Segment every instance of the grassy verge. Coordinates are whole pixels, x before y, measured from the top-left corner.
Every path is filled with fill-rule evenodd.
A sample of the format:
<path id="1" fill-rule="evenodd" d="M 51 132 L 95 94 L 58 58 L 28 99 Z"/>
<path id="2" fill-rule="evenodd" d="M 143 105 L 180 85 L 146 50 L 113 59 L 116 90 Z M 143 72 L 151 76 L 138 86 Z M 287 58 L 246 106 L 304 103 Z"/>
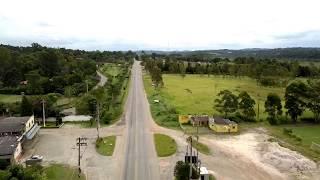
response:
<path id="1" fill-rule="evenodd" d="M 297 151 L 315 161 L 320 161 L 320 153 L 315 151 L 310 148 L 313 141 L 314 142 L 320 145 L 320 125 L 283 125 L 279 126 L 266 126 L 271 135 L 274 136 L 276 141 L 282 146 L 288 148 L 292 150 Z M 284 128 L 292 130 L 292 134 L 291 135 L 284 133 Z"/>
<path id="2" fill-rule="evenodd" d="M 268 134 L 274 137 L 268 140 L 278 142 L 282 146 L 298 152 L 307 157 L 315 161 L 320 161 L 320 153 L 315 151 L 310 148 L 312 142 L 320 144 L 320 125 L 310 124 L 285 125 L 272 126 L 266 123 L 262 122 L 263 123 L 240 123 L 240 132 L 245 132 L 254 128 L 263 127 L 268 131 Z M 293 131 L 291 135 L 284 133 L 284 129 L 289 129 Z"/>
<path id="3" fill-rule="evenodd" d="M 143 78 L 145 90 L 147 94 L 147 96 L 150 106 L 151 113 L 154 120 L 158 125 L 174 129 L 180 129 L 180 126 L 178 120 L 178 114 L 176 111 L 175 107 L 168 104 L 166 99 L 164 96 L 162 89 L 156 89 L 152 86 L 152 82 L 151 81 L 150 76 L 146 75 L 145 74 Z M 155 102 L 154 100 L 159 100 L 159 102 Z"/>
<path id="4" fill-rule="evenodd" d="M 0 94 L 0 102 L 5 103 L 11 103 L 20 102 L 22 98 L 22 96 L 20 95 L 14 95 Z"/>
<path id="5" fill-rule="evenodd" d="M 160 157 L 164 157 L 172 155 L 175 153 L 176 153 L 177 148 L 177 144 L 176 144 L 175 140 L 168 136 L 163 134 L 154 134 L 154 139 L 157 155 Z"/>
<path id="6" fill-rule="evenodd" d="M 200 142 L 198 142 L 195 140 L 192 141 L 192 146 L 197 149 L 197 150 L 203 154 L 207 155 L 211 155 L 211 152 L 208 146 Z"/>
<path id="7" fill-rule="evenodd" d="M 113 154 L 116 142 L 116 136 L 106 136 L 108 137 L 101 138 L 96 141 L 96 149 L 98 153 L 104 156 L 112 156 L 112 154 Z"/>
<path id="8" fill-rule="evenodd" d="M 84 175 L 85 174 L 81 174 L 80 179 L 78 176 L 78 169 L 76 168 L 64 165 L 57 164 L 53 164 L 48 167 L 44 168 L 44 171 L 46 175 L 48 180 L 59 180 L 63 179 L 70 180 L 84 180 L 86 179 Z"/>

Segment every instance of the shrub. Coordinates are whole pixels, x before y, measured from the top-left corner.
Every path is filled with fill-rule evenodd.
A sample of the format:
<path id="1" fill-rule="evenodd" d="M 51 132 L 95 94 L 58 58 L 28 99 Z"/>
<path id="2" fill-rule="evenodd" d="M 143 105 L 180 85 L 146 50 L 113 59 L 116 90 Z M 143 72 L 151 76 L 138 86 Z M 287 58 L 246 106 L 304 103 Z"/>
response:
<path id="1" fill-rule="evenodd" d="M 283 134 L 290 135 L 292 135 L 293 132 L 292 129 L 288 128 L 283 128 Z"/>

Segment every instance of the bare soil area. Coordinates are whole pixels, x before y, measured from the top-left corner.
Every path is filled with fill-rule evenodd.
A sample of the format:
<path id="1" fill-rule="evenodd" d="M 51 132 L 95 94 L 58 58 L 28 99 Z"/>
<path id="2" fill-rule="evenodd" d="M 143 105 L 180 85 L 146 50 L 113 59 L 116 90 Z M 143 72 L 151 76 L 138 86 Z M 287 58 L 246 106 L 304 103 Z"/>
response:
<path id="1" fill-rule="evenodd" d="M 212 152 L 212 155 L 206 155 L 200 154 L 200 158 L 203 166 L 207 167 L 210 172 L 215 175 L 217 179 L 228 180 L 238 179 L 239 180 L 251 180 L 290 179 L 312 179 L 316 180 L 320 179 L 320 169 L 316 163 L 296 152 L 280 146 L 278 143 L 268 141 L 269 137 L 264 130 L 258 129 L 239 135 L 205 135 L 200 137 L 200 142 L 201 142 L 209 146 Z M 178 145 L 178 153 L 172 156 L 165 158 L 160 158 L 161 179 L 168 179 L 172 178 L 174 165 L 176 161 L 185 159 L 183 158 L 186 148 L 186 144 L 185 140 L 188 136 L 181 132 L 173 130 L 169 130 L 161 127 L 156 127 L 154 130 L 158 132 L 166 133 L 175 139 Z"/>

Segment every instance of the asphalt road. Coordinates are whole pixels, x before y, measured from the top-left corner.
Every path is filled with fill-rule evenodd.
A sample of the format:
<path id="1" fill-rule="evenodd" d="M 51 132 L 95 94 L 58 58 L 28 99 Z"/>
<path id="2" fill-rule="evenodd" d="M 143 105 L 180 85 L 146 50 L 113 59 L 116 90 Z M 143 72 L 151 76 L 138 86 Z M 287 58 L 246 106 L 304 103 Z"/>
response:
<path id="1" fill-rule="evenodd" d="M 141 67 L 138 61 L 135 61 L 132 69 L 131 84 L 128 97 L 125 114 L 126 122 L 125 139 L 124 137 L 125 152 L 123 166 L 122 179 L 127 180 L 155 180 L 160 179 L 159 170 L 159 166 L 154 144 L 153 139 L 153 133 L 151 132 L 152 126 L 152 120 L 150 116 L 147 99 L 145 95 L 142 78 Z"/>

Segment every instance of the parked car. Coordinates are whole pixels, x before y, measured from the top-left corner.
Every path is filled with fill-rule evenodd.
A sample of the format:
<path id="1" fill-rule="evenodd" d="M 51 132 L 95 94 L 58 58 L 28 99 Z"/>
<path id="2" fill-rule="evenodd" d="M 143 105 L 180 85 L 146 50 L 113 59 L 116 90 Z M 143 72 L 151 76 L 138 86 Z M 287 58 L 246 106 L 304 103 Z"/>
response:
<path id="1" fill-rule="evenodd" d="M 43 156 L 37 155 L 32 155 L 31 157 L 26 160 L 26 165 L 35 165 L 33 164 L 41 163 L 43 159 Z"/>

